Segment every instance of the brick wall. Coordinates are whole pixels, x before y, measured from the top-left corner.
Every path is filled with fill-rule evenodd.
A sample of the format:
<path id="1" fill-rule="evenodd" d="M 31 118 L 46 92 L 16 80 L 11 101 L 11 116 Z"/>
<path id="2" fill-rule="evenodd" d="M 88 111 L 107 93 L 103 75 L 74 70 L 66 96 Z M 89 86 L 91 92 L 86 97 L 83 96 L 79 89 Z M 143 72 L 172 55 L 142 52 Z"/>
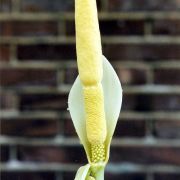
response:
<path id="1" fill-rule="evenodd" d="M 78 167 L 86 162 L 84 151 L 78 140 L 67 109 L 67 98 L 69 90 L 77 75 L 74 30 L 74 0 L 0 0 L 0 76 L 1 86 L 0 93 L 1 115 L 1 135 L 0 139 L 1 149 L 1 180 L 65 180 L 73 178 Z M 119 180 L 180 180 L 180 174 L 180 11 L 180 0 L 98 0 L 100 27 L 102 35 L 103 51 L 116 70 L 124 88 L 124 96 L 121 115 L 116 130 L 112 145 L 110 161 L 106 173 L 106 179 Z"/>

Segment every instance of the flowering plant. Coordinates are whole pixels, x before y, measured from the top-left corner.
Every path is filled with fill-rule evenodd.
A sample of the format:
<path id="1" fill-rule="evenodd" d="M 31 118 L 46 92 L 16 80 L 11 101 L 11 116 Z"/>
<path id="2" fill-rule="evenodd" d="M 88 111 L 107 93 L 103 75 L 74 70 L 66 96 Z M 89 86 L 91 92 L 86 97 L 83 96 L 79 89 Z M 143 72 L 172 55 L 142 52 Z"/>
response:
<path id="1" fill-rule="evenodd" d="M 88 160 L 88 164 L 79 168 L 76 175 L 75 179 L 80 180 L 95 179 L 100 180 L 104 180 L 104 170 L 109 158 L 111 140 L 117 123 L 122 101 L 122 90 L 120 82 L 113 68 L 106 58 L 102 55 L 100 34 L 97 15 L 96 0 L 76 0 L 75 3 L 76 36 L 76 44 L 79 75 L 74 83 L 70 92 L 68 101 L 71 117 L 77 133 L 81 142 L 84 147 Z"/>

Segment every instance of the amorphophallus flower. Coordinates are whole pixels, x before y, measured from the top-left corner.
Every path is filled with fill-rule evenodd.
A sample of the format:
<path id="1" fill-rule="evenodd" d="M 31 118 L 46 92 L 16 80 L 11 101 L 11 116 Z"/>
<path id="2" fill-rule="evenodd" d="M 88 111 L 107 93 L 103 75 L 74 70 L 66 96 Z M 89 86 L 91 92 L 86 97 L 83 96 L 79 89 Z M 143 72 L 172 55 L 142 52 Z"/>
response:
<path id="1" fill-rule="evenodd" d="M 122 101 L 122 90 L 120 82 L 113 68 L 106 58 L 102 54 L 101 41 L 98 20 L 97 13 L 96 0 L 75 0 L 75 11 L 76 33 L 76 46 L 79 75 L 74 83 L 70 92 L 68 101 L 71 117 L 77 133 L 84 147 L 88 160 L 88 164 L 79 168 L 75 178 L 77 180 L 93 179 L 102 180 L 104 179 L 104 170 L 109 158 L 110 146 L 112 137 L 117 123 Z"/>

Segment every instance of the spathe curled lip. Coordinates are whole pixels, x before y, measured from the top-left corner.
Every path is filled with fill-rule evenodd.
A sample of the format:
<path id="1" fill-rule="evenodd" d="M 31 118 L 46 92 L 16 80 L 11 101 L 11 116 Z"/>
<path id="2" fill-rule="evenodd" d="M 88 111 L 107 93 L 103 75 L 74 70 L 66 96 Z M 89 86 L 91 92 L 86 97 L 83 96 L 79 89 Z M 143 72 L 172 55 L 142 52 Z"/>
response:
<path id="1" fill-rule="evenodd" d="M 83 94 L 82 85 L 80 80 L 78 76 L 71 89 L 69 94 L 68 103 L 70 114 L 77 133 L 81 142 L 83 145 L 86 152 L 87 157 L 89 164 L 80 168 L 77 173 L 76 177 L 82 177 L 77 179 L 83 180 L 87 177 L 89 172 L 92 168 L 97 169 L 96 174 L 96 178 L 99 177 L 99 180 L 104 178 L 104 170 L 105 166 L 108 161 L 109 157 L 111 140 L 116 126 L 120 111 L 122 102 L 122 91 L 121 84 L 116 73 L 111 65 L 108 61 L 104 56 L 102 56 L 103 62 L 103 73 L 102 84 L 104 95 L 104 103 L 105 113 L 107 128 L 107 136 L 105 142 L 105 161 L 100 164 L 98 163 L 96 164 L 92 163 L 91 158 L 91 151 L 90 144 L 87 138 L 86 128 L 85 115 L 85 111 L 83 99 Z"/>

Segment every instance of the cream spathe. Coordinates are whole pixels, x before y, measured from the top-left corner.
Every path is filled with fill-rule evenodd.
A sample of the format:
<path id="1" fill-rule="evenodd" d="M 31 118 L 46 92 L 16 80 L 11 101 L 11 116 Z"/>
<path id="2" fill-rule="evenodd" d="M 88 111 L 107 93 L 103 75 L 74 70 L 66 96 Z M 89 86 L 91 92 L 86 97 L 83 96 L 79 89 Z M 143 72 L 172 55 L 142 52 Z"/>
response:
<path id="1" fill-rule="evenodd" d="M 90 165 L 84 167 L 88 168 L 88 170 L 85 177 L 83 176 L 84 174 L 83 168 L 77 172 L 77 177 L 81 176 L 83 177 L 79 180 L 85 180 L 86 177 L 90 176 L 91 173 L 95 172 L 94 175 L 95 176 L 97 180 L 103 180 L 104 176 L 104 170 L 105 166 L 108 161 L 109 157 L 109 153 L 111 140 L 116 126 L 120 111 L 121 107 L 122 99 L 122 90 L 120 82 L 113 68 L 106 58 L 102 55 L 103 63 L 103 73 L 102 86 L 104 94 L 104 105 L 106 120 L 107 134 L 104 145 L 105 147 L 105 158 L 103 162 L 97 163 L 92 162 L 91 157 L 91 146 L 88 140 L 87 136 L 86 123 L 86 119 L 84 103 L 83 96 L 83 87 L 81 82 L 78 76 L 70 92 L 68 101 L 71 117 L 77 133 L 79 137 L 81 142 L 83 145 L 86 152 L 87 157 L 89 164 Z"/>

